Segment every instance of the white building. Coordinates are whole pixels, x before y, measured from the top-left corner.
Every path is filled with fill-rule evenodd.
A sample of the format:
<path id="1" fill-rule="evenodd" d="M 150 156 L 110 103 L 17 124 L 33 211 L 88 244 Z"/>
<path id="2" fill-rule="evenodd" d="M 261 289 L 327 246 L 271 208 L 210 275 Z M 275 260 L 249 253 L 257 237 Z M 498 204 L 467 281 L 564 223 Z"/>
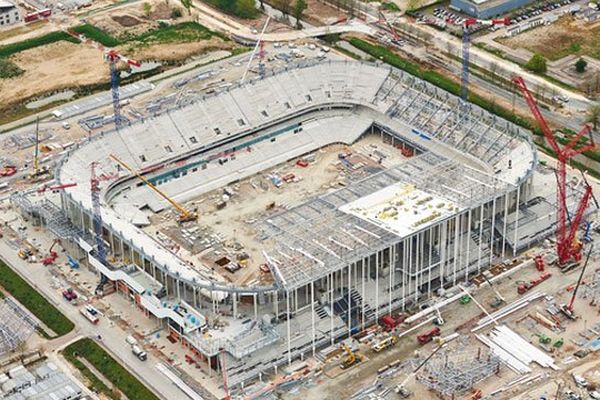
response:
<path id="1" fill-rule="evenodd" d="M 19 10 L 16 5 L 7 0 L 0 0 L 0 28 L 11 25 L 15 24 L 21 21 L 21 18 Z"/>

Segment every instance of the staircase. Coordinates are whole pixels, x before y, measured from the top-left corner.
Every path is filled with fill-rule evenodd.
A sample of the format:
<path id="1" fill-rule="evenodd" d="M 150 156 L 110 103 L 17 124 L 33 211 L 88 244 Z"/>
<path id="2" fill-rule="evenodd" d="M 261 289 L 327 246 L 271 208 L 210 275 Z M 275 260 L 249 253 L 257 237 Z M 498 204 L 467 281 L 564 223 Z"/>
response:
<path id="1" fill-rule="evenodd" d="M 371 308 L 368 303 L 364 302 L 364 300 L 360 294 L 356 289 L 352 288 L 350 294 L 351 298 L 361 311 L 362 313 L 363 301 L 364 303 L 364 316 L 365 320 L 369 320 L 374 317 L 374 312 Z"/>

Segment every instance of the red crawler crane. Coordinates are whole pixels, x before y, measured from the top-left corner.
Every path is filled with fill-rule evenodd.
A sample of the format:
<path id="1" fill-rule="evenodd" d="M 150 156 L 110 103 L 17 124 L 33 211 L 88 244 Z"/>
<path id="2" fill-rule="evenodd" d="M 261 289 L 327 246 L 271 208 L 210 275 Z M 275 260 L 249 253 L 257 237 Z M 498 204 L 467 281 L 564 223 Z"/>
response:
<path id="1" fill-rule="evenodd" d="M 566 165 L 569 160 L 577 155 L 594 148 L 594 144 L 590 127 L 586 125 L 561 148 L 558 143 L 553 133 L 548 126 L 535 101 L 528 89 L 522 77 L 517 76 L 512 79 L 522 93 L 529 107 L 540 127 L 546 140 L 557 157 L 557 169 L 556 173 L 557 181 L 557 252 L 559 265 L 563 265 L 572 260 L 581 261 L 581 244 L 576 238 L 576 233 L 592 193 L 592 187 L 586 182 L 585 191 L 577 207 L 574 217 L 569 219 L 567 203 Z M 589 141 L 581 145 L 579 141 L 587 135 L 589 136 Z"/>

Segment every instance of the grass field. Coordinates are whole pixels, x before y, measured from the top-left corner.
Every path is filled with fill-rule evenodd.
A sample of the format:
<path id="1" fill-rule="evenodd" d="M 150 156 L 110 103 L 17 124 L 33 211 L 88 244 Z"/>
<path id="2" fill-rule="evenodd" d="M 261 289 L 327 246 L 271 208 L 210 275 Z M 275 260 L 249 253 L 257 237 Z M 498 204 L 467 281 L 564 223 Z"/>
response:
<path id="1" fill-rule="evenodd" d="M 188 21 L 177 24 L 169 25 L 163 25 L 156 29 L 150 30 L 138 35 L 124 34 L 117 37 L 111 35 L 93 25 L 87 24 L 81 25 L 73 28 L 74 31 L 84 35 L 88 38 L 98 42 L 108 47 L 114 47 L 125 44 L 134 45 L 137 43 L 143 45 L 177 43 L 187 43 L 208 40 L 215 36 L 219 37 L 224 40 L 229 40 L 226 36 L 210 30 L 197 22 Z"/>
<path id="2" fill-rule="evenodd" d="M 63 352 L 64 356 L 78 368 L 84 375 L 90 379 L 95 387 L 103 391 L 109 390 L 87 367 L 76 358 L 82 357 L 92 364 L 95 368 L 130 400 L 159 400 L 147 387 L 122 366 L 101 347 L 95 342 L 89 338 L 85 338 L 71 344 L 65 348 Z"/>
<path id="3" fill-rule="evenodd" d="M 40 320 L 59 336 L 65 335 L 74 329 L 74 324 L 67 318 L 15 272 L 0 260 L 0 285 L 14 297 Z"/>

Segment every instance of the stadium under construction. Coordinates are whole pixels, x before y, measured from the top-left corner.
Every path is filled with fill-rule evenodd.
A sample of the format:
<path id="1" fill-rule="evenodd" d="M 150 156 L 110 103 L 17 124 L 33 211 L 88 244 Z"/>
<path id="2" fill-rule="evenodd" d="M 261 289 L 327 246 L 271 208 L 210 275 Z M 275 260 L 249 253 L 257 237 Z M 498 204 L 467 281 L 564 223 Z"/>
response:
<path id="1" fill-rule="evenodd" d="M 226 355 L 230 386 L 241 385 L 352 334 L 388 314 L 418 306 L 540 242 L 555 230 L 554 174 L 539 169 L 536 148 L 526 131 L 413 76 L 381 64 L 327 61 L 303 63 L 226 87 L 215 94 L 200 96 L 189 104 L 161 112 L 149 118 L 94 137 L 66 153 L 54 168 L 56 181 L 78 183 L 61 191 L 58 202 L 18 192 L 11 199 L 21 210 L 79 249 L 79 259 L 98 273 L 101 292 L 113 288 L 127 295 L 147 317 L 159 319 L 192 354 L 216 370 L 220 354 Z M 236 222 L 240 225 L 230 236 L 249 228 L 244 244 L 248 256 L 237 260 L 218 247 L 219 224 L 203 230 L 198 228 L 211 213 L 199 198 L 232 187 L 295 159 L 302 168 L 312 169 L 311 158 L 323 148 L 346 148 L 368 137 L 377 139 L 382 145 L 363 148 L 369 168 L 336 186 L 299 198 L 284 207 L 265 207 L 260 218 Z M 175 223 L 177 213 L 148 184 L 199 214 L 198 221 Z M 174 247 L 162 230 L 166 224 L 203 244 L 200 249 Z M 102 234 L 108 255 L 103 263 L 94 238 L 94 216 L 99 213 L 102 221 Z M 100 185 L 100 210 L 94 210 L 90 189 L 93 162 Z M 221 267 L 236 262 L 244 263 L 244 280 L 231 278 Z M 340 168 L 357 169 L 347 158 L 351 155 L 340 153 L 335 158 Z M 571 205 L 581 196 L 576 181 L 570 187 Z M 282 183 L 271 173 L 270 180 L 278 189 Z M 145 176 L 142 181 L 121 163 Z M 235 190 L 229 189 L 222 196 L 235 197 Z M 227 212 L 229 205 L 213 206 Z"/>

